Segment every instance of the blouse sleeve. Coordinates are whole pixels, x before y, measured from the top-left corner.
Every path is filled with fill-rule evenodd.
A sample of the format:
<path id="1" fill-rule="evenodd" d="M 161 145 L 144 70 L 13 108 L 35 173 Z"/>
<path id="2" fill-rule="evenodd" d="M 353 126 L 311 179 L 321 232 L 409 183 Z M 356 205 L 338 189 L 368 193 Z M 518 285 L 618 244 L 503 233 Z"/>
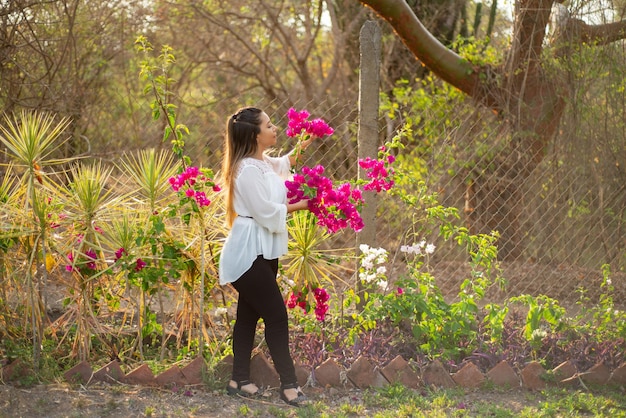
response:
<path id="1" fill-rule="evenodd" d="M 264 178 L 264 175 L 258 167 L 250 166 L 246 166 L 242 170 L 237 180 L 238 197 L 245 208 L 247 208 L 253 219 L 260 225 L 268 230 L 272 233 L 284 232 L 286 228 L 287 206 L 282 202 L 275 202 L 271 200 L 271 192 L 270 187 Z"/>
<path id="2" fill-rule="evenodd" d="M 289 154 L 283 155 L 285 156 L 277 157 L 265 156 L 266 161 L 268 161 L 272 167 L 272 168 L 283 180 L 287 180 L 291 174 L 290 170 L 291 168 L 291 164 L 289 158 Z"/>

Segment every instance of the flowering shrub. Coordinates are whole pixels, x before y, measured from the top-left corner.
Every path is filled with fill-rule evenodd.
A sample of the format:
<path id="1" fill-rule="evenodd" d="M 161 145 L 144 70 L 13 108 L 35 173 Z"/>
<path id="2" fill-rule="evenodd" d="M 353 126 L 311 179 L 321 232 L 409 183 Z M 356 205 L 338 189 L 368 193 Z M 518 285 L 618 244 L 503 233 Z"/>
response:
<path id="1" fill-rule="evenodd" d="M 384 292 L 387 288 L 388 284 L 386 277 L 386 268 L 384 265 L 388 259 L 388 251 L 383 248 L 373 248 L 365 244 L 361 244 L 360 247 L 361 255 L 361 259 L 359 271 L 359 278 L 363 284 L 377 284 Z"/>
<path id="2" fill-rule="evenodd" d="M 366 176 L 371 180 L 363 186 L 363 190 L 380 192 L 384 190 L 387 191 L 393 187 L 394 183 L 393 177 L 394 171 L 390 166 L 395 160 L 395 156 L 388 154 L 379 159 L 373 159 L 369 157 L 359 160 L 359 166 L 366 170 Z M 386 148 L 383 146 L 378 150 L 382 153 L 386 152 Z"/>
<path id="3" fill-rule="evenodd" d="M 311 292 L 307 286 L 302 291 L 292 292 L 286 303 L 288 308 L 292 309 L 298 306 L 306 313 L 310 312 L 312 307 L 318 321 L 322 322 L 326 319 L 326 315 L 329 308 L 328 301 L 330 297 L 328 293 L 325 289 L 318 287 L 313 289 L 312 291 L 315 303 L 313 308 L 308 301 L 308 294 Z"/>
<path id="4" fill-rule="evenodd" d="M 97 256 L 96 252 L 92 249 L 88 249 L 85 253 L 75 257 L 75 250 L 73 250 L 67 254 L 67 260 L 71 263 L 65 266 L 66 271 L 71 272 L 79 272 L 85 275 L 90 275 L 89 270 L 96 270 L 97 268 L 96 264 Z"/>
<path id="5" fill-rule="evenodd" d="M 306 140 L 308 137 L 313 136 L 322 137 L 327 135 L 329 136 L 334 133 L 334 129 L 329 126 L 324 120 L 319 118 L 309 121 L 308 119 L 310 115 L 307 110 L 298 111 L 291 107 L 286 114 L 289 120 L 286 135 L 290 137 L 295 137 L 300 136 L 300 140 Z"/>
<path id="6" fill-rule="evenodd" d="M 308 207 L 318 220 L 318 225 L 326 227 L 331 232 L 336 232 L 348 226 L 358 232 L 364 227 L 358 208 L 364 203 L 360 189 L 354 187 L 348 182 L 341 184 L 335 188 L 331 180 L 323 175 L 324 167 L 319 165 L 313 168 L 303 167 L 302 174 L 296 174 L 291 181 L 286 181 L 287 197 L 291 203 L 305 199 L 309 199 Z"/>
<path id="7" fill-rule="evenodd" d="M 359 212 L 364 202 L 361 189 L 348 182 L 342 183 L 335 187 L 332 181 L 323 175 L 325 169 L 321 164 L 312 168 L 305 166 L 301 169 L 301 174 L 296 173 L 292 180 L 286 181 L 289 203 L 294 203 L 303 199 L 309 199 L 309 208 L 318 219 L 318 225 L 326 227 L 332 234 L 348 226 L 357 232 L 363 229 L 363 221 Z M 389 190 L 394 185 L 393 178 L 394 171 L 389 167 L 395 160 L 394 156 L 388 154 L 384 146 L 379 151 L 379 159 L 366 158 L 359 161 L 359 165 L 367 171 L 367 176 L 370 180 L 364 184 L 363 190 L 380 192 Z M 292 108 L 287 113 L 289 120 L 286 135 L 292 137 L 300 137 L 295 151 L 296 159 L 300 154 L 300 143 L 312 136 L 322 137 L 326 135 L 331 135 L 335 132 L 326 122 L 321 119 L 308 120 L 310 114 L 306 110 L 298 111 Z"/>
<path id="8" fill-rule="evenodd" d="M 427 241 L 423 240 L 418 243 L 414 243 L 414 244 L 410 246 L 406 245 L 401 246 L 400 251 L 409 255 L 428 255 L 433 253 L 436 248 L 434 244 L 430 243 L 425 243 Z"/>
<path id="9" fill-rule="evenodd" d="M 194 165 L 186 168 L 183 172 L 173 177 L 169 178 L 169 182 L 173 190 L 179 194 L 181 201 L 181 205 L 187 202 L 191 202 L 199 207 L 209 206 L 211 202 L 208 198 L 205 190 L 209 188 L 215 192 L 219 192 L 220 188 L 212 179 L 213 173 L 208 169 L 200 169 Z"/>

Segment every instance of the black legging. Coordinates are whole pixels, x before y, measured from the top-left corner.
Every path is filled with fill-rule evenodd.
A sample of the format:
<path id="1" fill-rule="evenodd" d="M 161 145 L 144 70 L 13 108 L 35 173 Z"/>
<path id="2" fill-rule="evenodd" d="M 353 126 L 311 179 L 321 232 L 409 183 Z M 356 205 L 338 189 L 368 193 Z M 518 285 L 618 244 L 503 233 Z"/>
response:
<path id="1" fill-rule="evenodd" d="M 284 301 L 276 280 L 278 268 L 278 259 L 268 260 L 259 255 L 249 270 L 232 284 L 239 293 L 237 311 L 237 316 L 233 332 L 233 351 L 234 357 L 233 364 L 232 379 L 238 382 L 250 379 L 250 359 L 255 337 L 257 323 L 260 317 L 264 320 L 265 327 L 265 337 L 275 368 L 279 375 L 282 385 L 293 384 L 297 382 L 294 365 L 289 350 L 289 336 L 287 312 Z"/>

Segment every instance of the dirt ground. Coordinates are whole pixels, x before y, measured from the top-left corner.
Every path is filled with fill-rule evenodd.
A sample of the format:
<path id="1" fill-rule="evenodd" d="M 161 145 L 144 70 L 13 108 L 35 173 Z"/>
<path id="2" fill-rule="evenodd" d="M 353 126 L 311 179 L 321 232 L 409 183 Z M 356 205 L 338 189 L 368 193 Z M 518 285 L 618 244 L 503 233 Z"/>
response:
<path id="1" fill-rule="evenodd" d="M 266 398 L 259 400 L 251 400 L 229 397 L 222 391 L 213 391 L 205 387 L 187 388 L 177 391 L 154 388 L 121 385 L 113 386 L 103 383 L 86 387 L 72 387 L 66 384 L 56 384 L 36 386 L 28 388 L 19 388 L 7 385 L 0 385 L 0 418 L 8 418 L 107 417 L 121 418 L 140 417 L 231 417 L 248 415 L 256 417 L 297 416 L 295 408 L 286 405 L 279 400 L 277 390 L 266 392 Z M 487 391 L 468 391 L 460 402 L 471 412 L 473 407 L 486 402 L 499 404 L 513 412 L 521 411 L 525 407 L 538 405 L 541 399 L 525 390 L 512 390 L 504 393 L 494 393 Z M 332 408 L 347 404 L 353 405 L 363 404 L 367 392 L 359 390 L 341 391 L 333 389 L 327 390 L 309 388 L 305 390 L 311 402 L 321 402 Z M 382 410 L 365 408 L 362 416 L 371 416 Z"/>

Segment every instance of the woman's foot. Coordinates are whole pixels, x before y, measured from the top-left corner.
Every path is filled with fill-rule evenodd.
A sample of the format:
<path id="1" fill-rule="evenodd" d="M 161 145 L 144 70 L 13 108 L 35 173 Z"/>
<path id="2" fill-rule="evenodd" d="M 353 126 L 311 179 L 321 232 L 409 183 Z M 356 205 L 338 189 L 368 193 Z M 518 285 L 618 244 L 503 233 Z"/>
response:
<path id="1" fill-rule="evenodd" d="M 236 382 L 238 381 L 230 380 L 229 384 L 228 384 L 226 389 L 228 394 L 232 396 L 253 397 L 257 396 L 259 393 L 259 388 L 253 383 L 247 380 Z"/>
<path id="2" fill-rule="evenodd" d="M 300 406 L 303 402 L 307 400 L 305 395 L 297 384 L 289 384 L 280 387 L 280 398 L 286 403 L 293 406 Z"/>

